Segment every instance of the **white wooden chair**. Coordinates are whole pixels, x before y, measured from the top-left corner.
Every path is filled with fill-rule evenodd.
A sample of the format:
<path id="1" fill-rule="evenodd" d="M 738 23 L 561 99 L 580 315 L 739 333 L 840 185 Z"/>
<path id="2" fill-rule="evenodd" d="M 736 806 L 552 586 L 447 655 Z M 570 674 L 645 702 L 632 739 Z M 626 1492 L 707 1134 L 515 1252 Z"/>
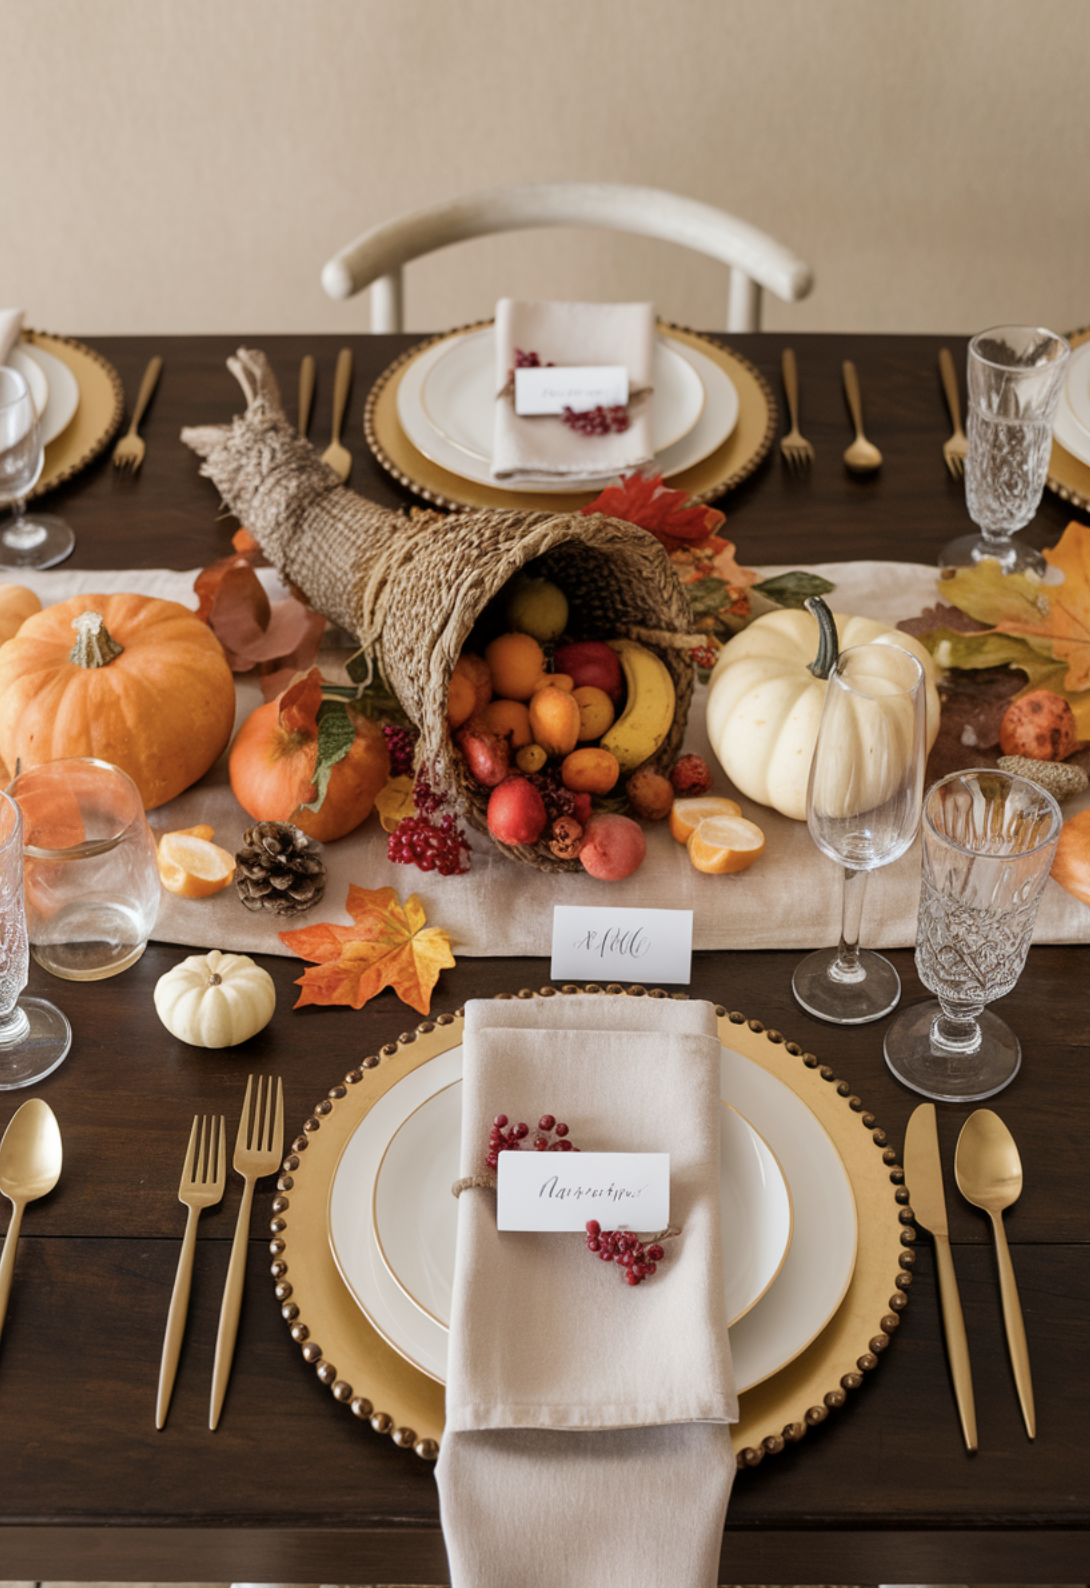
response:
<path id="1" fill-rule="evenodd" d="M 412 211 L 367 231 L 327 261 L 320 278 L 328 297 L 342 300 L 372 286 L 371 331 L 392 332 L 403 330 L 402 266 L 409 261 L 453 243 L 494 233 L 557 225 L 601 228 L 664 239 L 717 259 L 731 268 L 725 329 L 733 333 L 760 329 L 762 289 L 767 288 L 787 303 L 808 295 L 814 282 L 809 266 L 768 234 L 711 205 L 653 188 L 598 182 L 559 182 L 502 186 L 465 195 Z"/>

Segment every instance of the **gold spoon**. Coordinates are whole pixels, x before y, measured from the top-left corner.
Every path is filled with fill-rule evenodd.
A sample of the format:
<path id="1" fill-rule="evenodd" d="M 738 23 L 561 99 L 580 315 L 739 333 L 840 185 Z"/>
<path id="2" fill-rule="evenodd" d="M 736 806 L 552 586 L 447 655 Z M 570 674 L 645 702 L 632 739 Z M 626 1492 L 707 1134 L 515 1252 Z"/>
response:
<path id="1" fill-rule="evenodd" d="M 855 365 L 850 361 L 844 361 L 842 367 L 844 387 L 856 434 L 855 439 L 844 453 L 844 461 L 849 470 L 855 473 L 869 473 L 879 469 L 883 460 L 879 449 L 866 439 L 863 428 L 861 395 Z"/>
<path id="2" fill-rule="evenodd" d="M 955 1156 L 955 1174 L 958 1187 L 965 1199 L 990 1215 L 994 1232 L 1005 1326 L 1017 1391 L 1028 1436 L 1035 1439 L 1036 1428 L 1032 1381 L 1024 1323 L 1002 1217 L 1003 1210 L 1018 1201 L 1024 1181 L 1017 1147 L 1006 1125 L 991 1109 L 978 1109 L 968 1118 L 960 1133 Z"/>
<path id="3" fill-rule="evenodd" d="M 322 455 L 323 461 L 329 465 L 343 482 L 347 480 L 352 466 L 352 455 L 341 443 L 341 430 L 352 378 L 353 360 L 351 349 L 345 348 L 339 352 L 335 373 L 332 438 L 330 444 Z"/>
<path id="4" fill-rule="evenodd" d="M 0 1144 L 0 1192 L 12 1202 L 13 1210 L 0 1262 L 0 1331 L 2 1331 L 12 1279 L 23 1211 L 26 1204 L 49 1193 L 59 1180 L 62 1164 L 62 1143 L 56 1119 L 48 1104 L 36 1098 L 25 1102 L 11 1119 Z"/>

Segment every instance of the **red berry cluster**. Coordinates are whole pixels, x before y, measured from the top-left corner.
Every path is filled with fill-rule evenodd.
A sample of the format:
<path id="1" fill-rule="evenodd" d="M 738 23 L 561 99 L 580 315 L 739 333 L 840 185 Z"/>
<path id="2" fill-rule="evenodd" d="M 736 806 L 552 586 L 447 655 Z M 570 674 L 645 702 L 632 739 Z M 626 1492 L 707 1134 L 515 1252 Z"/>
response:
<path id="1" fill-rule="evenodd" d="M 549 361 L 543 364 L 538 354 L 534 351 L 526 351 L 515 348 L 515 363 L 514 368 L 548 368 L 555 367 L 553 361 Z M 508 371 L 508 379 L 513 380 L 514 371 Z"/>
<path id="2" fill-rule="evenodd" d="M 644 1245 L 633 1232 L 622 1230 L 603 1231 L 596 1220 L 586 1222 L 586 1247 L 603 1262 L 613 1262 L 621 1266 L 625 1282 L 631 1286 L 637 1285 L 656 1272 L 657 1265 L 665 1256 L 663 1246 L 656 1244 Z"/>
<path id="3" fill-rule="evenodd" d="M 489 1168 L 496 1169 L 499 1154 L 505 1151 L 519 1151 L 530 1132 L 527 1124 L 521 1122 L 507 1128 L 509 1124 L 508 1115 L 498 1113 L 490 1130 L 485 1160 Z M 554 1116 L 546 1114 L 539 1119 L 537 1131 L 528 1147 L 538 1152 L 549 1151 L 567 1152 L 580 1150 L 569 1140 L 569 1126 L 565 1123 L 556 1121 Z"/>
<path id="4" fill-rule="evenodd" d="M 469 872 L 470 845 L 452 815 L 446 814 L 436 826 L 423 815 L 404 817 L 388 840 L 388 859 L 394 863 L 415 865 L 424 872 L 436 871 L 444 877 Z"/>
<path id="5" fill-rule="evenodd" d="M 603 436 L 613 432 L 620 433 L 628 430 L 630 423 L 628 408 L 623 405 L 604 407 L 600 405 L 592 409 L 577 412 L 569 407 L 563 408 L 562 417 L 564 424 L 577 433 L 590 437 Z"/>
<path id="6" fill-rule="evenodd" d="M 390 776 L 407 776 L 412 774 L 416 742 L 419 736 L 418 729 L 400 725 L 385 724 L 382 731 L 385 738 L 390 758 Z"/>
<path id="7" fill-rule="evenodd" d="M 690 653 L 696 668 L 704 670 L 710 670 L 715 666 L 719 652 L 715 647 L 709 645 L 695 648 Z"/>

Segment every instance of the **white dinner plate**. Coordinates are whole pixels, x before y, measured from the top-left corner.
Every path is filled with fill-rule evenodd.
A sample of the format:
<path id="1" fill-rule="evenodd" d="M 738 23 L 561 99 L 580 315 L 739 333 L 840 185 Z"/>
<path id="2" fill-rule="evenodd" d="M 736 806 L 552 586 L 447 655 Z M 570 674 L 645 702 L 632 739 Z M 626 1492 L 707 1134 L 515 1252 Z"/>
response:
<path id="1" fill-rule="evenodd" d="M 43 444 L 47 445 L 63 432 L 74 416 L 79 406 L 80 398 L 79 384 L 71 369 L 56 356 L 35 345 L 20 342 L 19 349 L 43 371 L 48 382 L 48 400 L 41 418 Z"/>
<path id="2" fill-rule="evenodd" d="M 445 339 L 410 362 L 397 387 L 398 421 L 412 445 L 431 461 L 462 478 L 493 487 L 497 485 L 490 472 L 490 462 L 494 399 L 493 330 L 489 328 Z M 699 350 L 666 335 L 658 339 L 698 376 L 705 398 L 701 414 L 687 434 L 655 454 L 654 468 L 668 477 L 693 466 L 718 448 L 734 430 L 739 414 L 739 396 L 726 371 Z M 450 352 L 452 343 L 478 339 L 480 367 L 487 370 L 487 378 L 473 398 L 474 413 L 462 423 L 485 446 L 483 454 L 475 455 L 452 442 L 434 428 L 423 407 L 423 390 L 434 367 Z M 565 488 L 588 489 L 605 486 L 615 475 L 603 475 L 565 482 Z M 519 481 L 518 490 L 545 494 L 556 490 L 556 481 L 533 482 Z"/>
<path id="3" fill-rule="evenodd" d="M 443 1329 L 449 1329 L 454 1281 L 457 1209 L 449 1188 L 459 1176 L 462 1094 L 460 1080 L 435 1092 L 397 1128 L 383 1155 L 374 1184 L 372 1221 L 379 1252 L 390 1273 L 411 1302 Z M 781 1170 L 768 1146 L 736 1110 L 723 1105 L 721 1127 L 721 1175 L 723 1262 L 727 1315 L 732 1325 L 754 1306 L 780 1273 L 792 1236 L 792 1202 Z"/>
<path id="4" fill-rule="evenodd" d="M 492 451 L 495 398 L 495 345 L 492 327 L 455 338 L 430 368 L 421 386 L 420 401 L 424 416 L 437 434 L 478 462 L 489 466 Z M 698 422 L 706 401 L 704 386 L 693 365 L 681 356 L 675 345 L 657 337 L 654 352 L 652 430 L 655 452 L 666 449 L 687 435 Z"/>
<path id="5" fill-rule="evenodd" d="M 752 1123 L 778 1160 L 793 1196 L 794 1226 L 790 1248 L 775 1282 L 730 1333 L 738 1389 L 750 1389 L 796 1357 L 822 1329 L 840 1304 L 854 1269 L 857 1235 L 856 1213 L 851 1188 L 839 1154 L 821 1124 L 791 1089 L 757 1065 L 724 1047 L 722 1098 Z M 386 1147 L 401 1125 L 432 1096 L 461 1078 L 462 1048 L 457 1046 L 409 1073 L 374 1104 L 346 1145 L 332 1182 L 329 1204 L 330 1241 L 334 1259 L 349 1289 L 376 1330 L 400 1354 L 437 1382 L 445 1382 L 447 1332 L 408 1298 L 383 1262 L 369 1215 L 374 1186 Z M 441 1191 L 451 1203 L 448 1181 Z"/>
<path id="6" fill-rule="evenodd" d="M 1090 466 L 1090 433 L 1080 424 L 1071 407 L 1065 386 L 1061 391 L 1053 423 L 1053 437 L 1069 453 L 1080 462 Z"/>
<path id="7" fill-rule="evenodd" d="M 1074 349 L 1069 362 L 1064 388 L 1068 406 L 1072 416 L 1085 433 L 1087 444 L 1090 445 L 1090 341 Z"/>
<path id="8" fill-rule="evenodd" d="M 49 395 L 49 383 L 44 371 L 22 345 L 16 345 L 9 352 L 7 365 L 22 375 L 28 386 L 39 419 L 40 421 L 47 407 Z"/>

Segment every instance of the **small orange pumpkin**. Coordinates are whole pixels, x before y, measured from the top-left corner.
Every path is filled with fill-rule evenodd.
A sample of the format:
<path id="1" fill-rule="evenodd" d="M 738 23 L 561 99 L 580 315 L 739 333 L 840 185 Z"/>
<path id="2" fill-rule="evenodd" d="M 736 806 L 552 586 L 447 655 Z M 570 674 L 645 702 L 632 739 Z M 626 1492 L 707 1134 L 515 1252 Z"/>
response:
<path id="1" fill-rule="evenodd" d="M 15 584 L 0 583 L 0 644 L 14 636 L 26 619 L 41 610 L 40 600 L 33 592 L 22 586 Z"/>
<path id="2" fill-rule="evenodd" d="M 1051 877 L 1076 898 L 1090 906 L 1090 810 L 1085 810 L 1066 821 L 1061 832 L 1051 870 Z"/>
<path id="3" fill-rule="evenodd" d="M 26 768 L 68 757 L 98 757 L 122 768 L 135 781 L 146 810 L 161 805 L 192 785 L 206 772 L 229 742 L 235 711 L 234 683 L 221 646 L 207 625 L 181 604 L 134 594 L 80 595 L 29 617 L 15 636 L 0 647 L 0 760 Z"/>
<path id="4" fill-rule="evenodd" d="M 322 706 L 322 679 L 317 667 L 296 680 L 281 696 L 254 711 L 240 729 L 230 752 L 229 771 L 232 790 L 243 809 L 258 821 L 290 821 L 316 840 L 329 842 L 350 832 L 370 814 L 376 797 L 388 780 L 391 763 L 383 729 L 347 705 L 347 719 L 341 726 L 355 733 L 343 755 L 332 764 L 323 796 L 318 799 L 319 713 Z M 304 808 L 316 803 L 317 809 Z"/>

